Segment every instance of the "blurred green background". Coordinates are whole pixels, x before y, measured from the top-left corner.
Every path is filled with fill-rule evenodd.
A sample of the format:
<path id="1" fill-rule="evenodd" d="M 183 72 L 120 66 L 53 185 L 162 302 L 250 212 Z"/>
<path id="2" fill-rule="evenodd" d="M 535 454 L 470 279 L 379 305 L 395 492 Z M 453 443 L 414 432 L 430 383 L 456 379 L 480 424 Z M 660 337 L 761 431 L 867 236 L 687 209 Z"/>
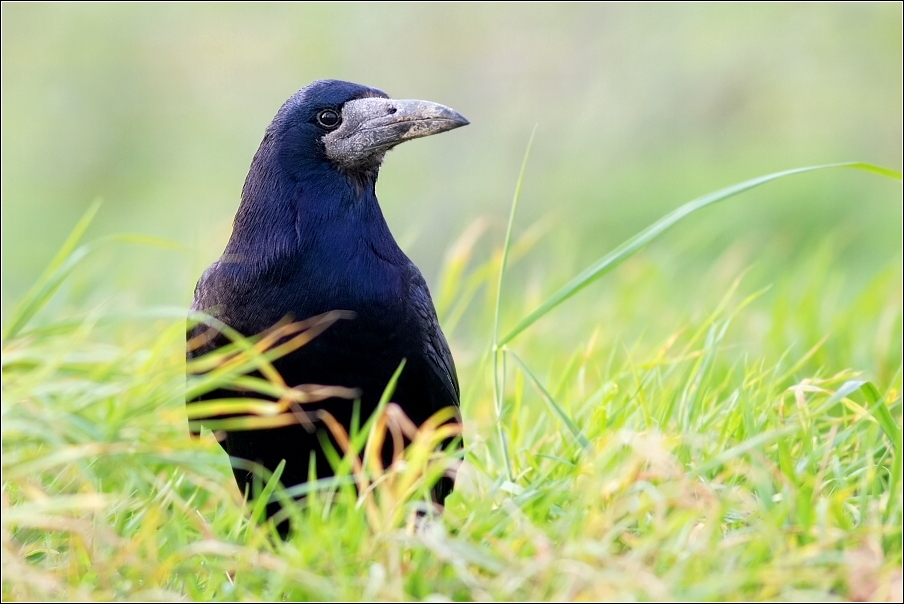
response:
<path id="1" fill-rule="evenodd" d="M 237 4 L 2 4 L 2 306 L 5 319 L 94 198 L 104 201 L 88 238 L 125 231 L 156 235 L 179 243 L 177 251 L 118 246 L 102 252 L 68 284 L 66 300 L 121 305 L 188 304 L 196 277 L 223 250 L 248 166 L 267 124 L 286 97 L 315 78 L 338 78 L 375 86 L 399 98 L 423 98 L 449 105 L 472 120 L 468 128 L 401 147 L 387 156 L 377 193 L 396 238 L 434 284 L 446 251 L 468 226 L 481 217 L 489 225 L 480 254 L 499 245 L 527 140 L 537 124 L 515 235 L 542 219 L 543 237 L 513 276 L 513 296 L 539 282 L 547 292 L 633 233 L 686 200 L 746 178 L 791 167 L 860 159 L 900 170 L 902 159 L 902 4 L 637 5 L 631 4 Z M 659 242 L 647 253 L 671 279 L 668 296 L 691 298 L 706 285 L 706 269 L 740 240 L 746 251 L 733 269 L 759 262 L 767 273 L 803 254 L 829 246 L 831 260 L 853 280 L 897 260 L 901 253 L 902 192 L 896 182 L 853 171 L 804 175 L 766 187 L 706 211 Z"/>

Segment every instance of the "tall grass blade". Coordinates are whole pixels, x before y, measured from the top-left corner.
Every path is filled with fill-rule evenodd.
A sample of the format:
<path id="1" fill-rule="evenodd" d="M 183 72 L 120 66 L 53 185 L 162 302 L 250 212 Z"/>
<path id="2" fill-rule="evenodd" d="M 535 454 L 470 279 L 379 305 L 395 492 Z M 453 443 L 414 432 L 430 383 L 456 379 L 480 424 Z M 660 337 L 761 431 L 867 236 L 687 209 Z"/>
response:
<path id="1" fill-rule="evenodd" d="M 560 289 L 520 322 L 502 338 L 496 341 L 497 346 L 505 345 L 522 332 L 553 309 L 613 269 L 684 218 L 703 208 L 769 182 L 791 175 L 818 170 L 838 168 L 849 168 L 867 171 L 891 178 L 901 180 L 901 173 L 896 171 L 862 162 L 848 162 L 791 169 L 751 179 L 700 197 L 685 204 L 651 225 L 590 266 Z"/>
<path id="2" fill-rule="evenodd" d="M 4 343 L 17 336 L 28 323 L 53 296 L 68 276 L 82 260 L 98 247 L 114 242 L 147 245 L 171 249 L 178 249 L 178 245 L 164 239 L 138 234 L 121 234 L 104 237 L 81 246 L 76 247 L 93 220 L 101 204 L 100 200 L 95 200 L 80 219 L 48 266 L 28 292 L 12 314 L 2 337 Z"/>
<path id="3" fill-rule="evenodd" d="M 280 479 L 285 467 L 286 461 L 282 460 L 269 478 L 265 486 L 255 500 L 251 515 L 252 522 L 249 526 L 249 535 L 254 526 L 258 524 L 265 518 L 266 507 L 270 500 L 274 492 L 280 485 Z"/>
<path id="4" fill-rule="evenodd" d="M 4 342 L 15 336 L 22 328 L 46 302 L 75 265 L 87 253 L 74 254 L 76 247 L 101 206 L 101 199 L 96 199 L 88 208 L 72 230 L 55 256 L 12 314 L 10 321 L 2 336 Z"/>
<path id="5" fill-rule="evenodd" d="M 877 388 L 870 382 L 864 382 L 861 389 L 867 399 L 869 410 L 890 442 L 893 459 L 888 488 L 888 493 L 897 493 L 901 491 L 902 474 L 904 470 L 904 437 L 901 426 L 897 423 Z M 889 497 L 883 517 L 883 522 L 888 523 L 895 513 L 899 513 L 900 499 L 895 497 Z M 899 406 L 901 401 L 900 397 L 895 401 Z"/>
<path id="6" fill-rule="evenodd" d="M 514 476 L 508 449 L 508 444 L 502 424 L 504 388 L 504 366 L 501 375 L 499 368 L 500 357 L 503 353 L 500 348 L 499 335 L 499 326 L 502 292 L 507 259 L 511 245 L 511 239 L 514 219 L 530 153 L 536 130 L 536 125 L 531 134 L 522 163 L 510 211 L 502 253 L 497 284 L 497 293 L 494 312 L 493 342 L 492 347 L 493 394 L 497 433 L 508 477 L 512 481 Z"/>
<path id="7" fill-rule="evenodd" d="M 541 395 L 554 415 L 566 426 L 582 449 L 586 451 L 590 449 L 590 442 L 573 420 L 555 400 L 538 379 L 528 368 L 522 360 L 513 351 L 509 350 L 507 352 L 513 357 L 525 374 Z"/>
<path id="8" fill-rule="evenodd" d="M 399 378 L 406 364 L 406 359 L 403 359 L 391 378 L 388 383 L 375 410 L 363 427 L 359 435 L 353 435 L 352 444 L 356 455 L 363 443 L 365 447 L 362 459 L 369 459 L 376 454 L 374 450 L 375 444 L 377 440 L 376 433 L 379 418 L 384 412 L 395 390 Z M 360 442 L 366 434 L 366 443 Z"/>

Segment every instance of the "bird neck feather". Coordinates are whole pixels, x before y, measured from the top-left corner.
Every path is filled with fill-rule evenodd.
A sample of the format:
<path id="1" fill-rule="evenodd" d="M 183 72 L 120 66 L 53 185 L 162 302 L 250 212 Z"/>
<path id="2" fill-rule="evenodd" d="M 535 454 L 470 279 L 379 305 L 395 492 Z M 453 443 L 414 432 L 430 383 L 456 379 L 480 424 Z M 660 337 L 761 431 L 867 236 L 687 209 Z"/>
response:
<path id="1" fill-rule="evenodd" d="M 344 255 L 353 256 L 361 252 L 372 254 L 374 249 L 381 251 L 389 262 L 402 262 L 405 257 L 394 241 L 380 209 L 375 192 L 377 169 L 357 172 L 353 174 L 341 173 L 327 162 L 311 162 L 299 170 L 297 164 L 288 171 L 280 161 L 266 138 L 254 159 L 243 189 L 241 202 L 234 221 L 233 232 L 224 254 L 235 258 L 252 259 L 259 270 L 266 270 L 274 263 L 296 256 Z"/>

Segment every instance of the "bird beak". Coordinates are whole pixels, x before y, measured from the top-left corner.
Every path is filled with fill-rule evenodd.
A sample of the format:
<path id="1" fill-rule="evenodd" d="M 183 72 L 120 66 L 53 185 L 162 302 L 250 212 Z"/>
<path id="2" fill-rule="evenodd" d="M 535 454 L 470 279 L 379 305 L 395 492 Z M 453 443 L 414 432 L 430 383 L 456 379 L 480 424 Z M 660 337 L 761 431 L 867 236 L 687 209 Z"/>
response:
<path id="1" fill-rule="evenodd" d="M 380 154 L 378 160 L 382 159 L 382 153 L 403 142 L 447 131 L 469 124 L 468 120 L 457 112 L 443 105 L 423 100 L 406 100 L 379 98 L 365 98 L 347 101 L 342 108 L 342 126 L 323 137 L 327 155 L 333 160 L 350 167 L 364 163 Z"/>

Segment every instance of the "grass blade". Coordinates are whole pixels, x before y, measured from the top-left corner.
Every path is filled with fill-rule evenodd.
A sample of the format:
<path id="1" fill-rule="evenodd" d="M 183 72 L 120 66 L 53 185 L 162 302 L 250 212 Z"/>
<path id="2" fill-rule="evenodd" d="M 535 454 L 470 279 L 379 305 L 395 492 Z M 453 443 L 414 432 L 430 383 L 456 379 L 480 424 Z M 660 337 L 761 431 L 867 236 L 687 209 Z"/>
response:
<path id="1" fill-rule="evenodd" d="M 280 479 L 285 467 L 286 462 L 283 459 L 269 478 L 261 493 L 255 497 L 254 505 L 251 514 L 252 521 L 248 528 L 250 536 L 253 527 L 263 521 L 265 517 L 266 507 L 270 500 L 274 492 L 279 486 L 281 489 Z"/>
<path id="2" fill-rule="evenodd" d="M 2 336 L 4 343 L 15 336 L 49 299 L 79 260 L 86 255 L 87 251 L 76 250 L 76 247 L 98 211 L 102 202 L 98 198 L 88 208 L 70 233 L 60 249 L 45 270 L 25 296 L 20 304 L 12 314 L 10 321 Z"/>
<path id="3" fill-rule="evenodd" d="M 509 350 L 508 352 L 515 360 L 521 368 L 523 372 L 529 379 L 544 399 L 552 413 L 561 420 L 571 433 L 579 445 L 586 451 L 590 449 L 590 442 L 577 425 L 572 419 L 553 398 L 550 394 L 519 357 Z"/>
<path id="4" fill-rule="evenodd" d="M 502 425 L 502 411 L 504 392 L 504 366 L 501 375 L 499 368 L 500 357 L 503 353 L 500 347 L 499 336 L 499 321 L 503 286 L 506 264 L 511 244 L 512 229 L 522 185 L 531 148 L 536 131 L 536 125 L 531 134 L 523 160 L 512 203 L 503 247 L 497 284 L 497 293 L 494 314 L 492 354 L 493 394 L 497 433 L 509 480 L 513 480 L 513 471 L 511 461 L 509 456 L 507 440 Z"/>
<path id="5" fill-rule="evenodd" d="M 88 209 L 73 229 L 60 249 L 13 313 L 2 337 L 4 343 L 20 334 L 22 330 L 56 292 L 65 280 L 81 261 L 94 250 L 109 243 L 124 243 L 153 246 L 168 249 L 180 249 L 179 245 L 161 238 L 137 234 L 123 234 L 107 236 L 83 245 L 76 247 L 95 216 L 101 205 L 98 199 Z"/>
<path id="6" fill-rule="evenodd" d="M 526 317 L 502 338 L 495 341 L 496 346 L 505 345 L 527 328 L 550 311 L 613 269 L 684 218 L 703 208 L 764 184 L 790 175 L 819 170 L 837 168 L 849 168 L 867 171 L 891 178 L 901 180 L 902 176 L 900 172 L 862 162 L 848 162 L 791 169 L 747 180 L 700 197 L 681 206 L 628 240 L 579 274 Z"/>
<path id="7" fill-rule="evenodd" d="M 353 450 L 352 455 L 356 455 L 361 448 L 362 443 L 364 446 L 364 452 L 362 459 L 368 459 L 376 455 L 375 448 L 378 419 L 383 413 L 390 401 L 407 360 L 403 359 L 387 384 L 375 410 L 371 415 L 358 435 L 352 435 L 351 442 L 353 446 Z M 366 438 L 366 442 L 362 442 Z"/>

